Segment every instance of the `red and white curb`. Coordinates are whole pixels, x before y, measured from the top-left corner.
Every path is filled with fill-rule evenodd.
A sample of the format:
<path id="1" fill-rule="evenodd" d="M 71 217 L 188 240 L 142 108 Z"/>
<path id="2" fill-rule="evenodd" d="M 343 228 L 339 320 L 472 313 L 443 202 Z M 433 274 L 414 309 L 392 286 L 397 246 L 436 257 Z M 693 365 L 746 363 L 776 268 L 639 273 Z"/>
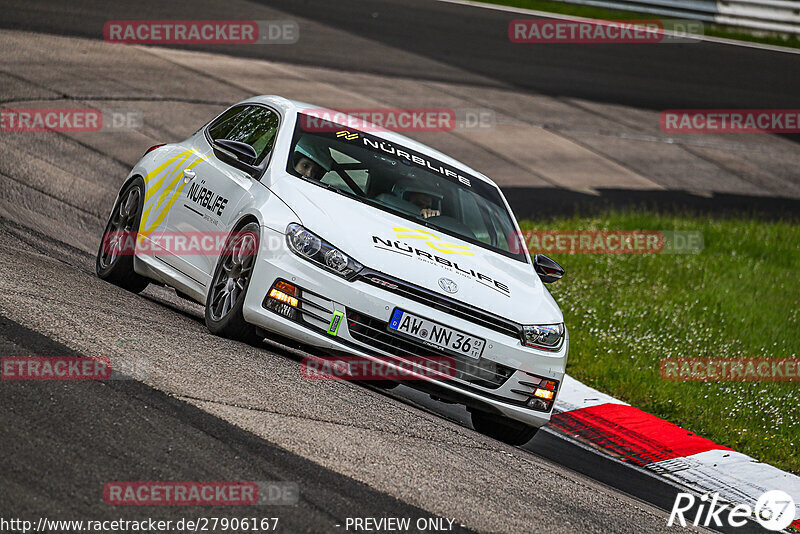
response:
<path id="1" fill-rule="evenodd" d="M 615 458 L 643 468 L 699 494 L 719 493 L 720 499 L 734 505 L 742 504 L 754 507 L 759 497 L 769 490 L 782 490 L 791 496 L 796 504 L 795 519 L 792 526 L 800 530 L 800 478 L 695 434 L 585 385 L 569 376 L 565 376 L 549 426 L 553 429 Z"/>

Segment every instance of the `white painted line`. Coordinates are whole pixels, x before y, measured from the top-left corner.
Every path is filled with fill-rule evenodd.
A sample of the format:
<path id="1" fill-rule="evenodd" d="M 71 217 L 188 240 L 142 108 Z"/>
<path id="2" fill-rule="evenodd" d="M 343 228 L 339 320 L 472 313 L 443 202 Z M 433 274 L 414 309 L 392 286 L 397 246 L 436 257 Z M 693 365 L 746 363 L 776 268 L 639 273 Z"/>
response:
<path id="1" fill-rule="evenodd" d="M 719 450 L 711 450 L 692 455 L 647 465 L 646 469 L 654 471 L 671 480 L 691 488 L 700 493 L 708 493 L 719 492 L 721 498 L 729 502 L 737 504 L 741 503 L 753 506 L 762 494 L 771 490 L 781 490 L 789 494 L 796 503 L 795 519 L 800 517 L 800 477 L 783 471 L 773 466 L 758 461 L 744 454 L 733 451 Z"/>
<path id="2" fill-rule="evenodd" d="M 563 412 L 586 408 L 603 404 L 619 404 L 628 405 L 628 404 L 601 392 L 586 385 L 566 374 L 563 380 L 562 385 L 557 397 L 554 410 L 558 412 Z"/>
<path id="3" fill-rule="evenodd" d="M 678 491 L 692 491 L 698 497 L 702 495 L 673 480 L 664 477 L 657 473 L 655 473 L 647 467 L 641 467 L 630 462 L 626 462 L 614 456 L 600 453 L 597 448 L 582 442 L 548 425 L 546 425 L 538 431 L 547 433 L 586 451 L 595 454 L 601 454 L 605 459 L 633 470 L 652 478 L 656 479 Z"/>
<path id="4" fill-rule="evenodd" d="M 637 469 L 648 472 L 680 488 L 685 488 L 698 495 L 719 493 L 721 501 L 732 505 L 745 504 L 753 507 L 761 495 L 770 490 L 781 490 L 791 495 L 796 504 L 795 518 L 800 518 L 800 477 L 756 460 L 749 456 L 735 451 L 714 449 L 696 454 L 648 464 Z M 566 374 L 556 402 L 554 413 L 571 411 L 607 403 L 628 405 L 623 402 L 586 385 Z M 600 452 L 546 425 L 545 430 L 594 452 Z M 626 463 L 630 468 L 637 468 L 634 464 Z"/>
<path id="5" fill-rule="evenodd" d="M 469 0 L 437 0 L 435 1 L 446 3 L 520 14 L 553 19 L 574 21 L 585 20 L 600 20 L 587 17 L 581 17 L 536 10 L 491 4 Z M 800 54 L 800 49 L 770 45 L 717 37 L 701 35 L 693 35 L 689 36 L 663 29 L 663 33 L 670 36 L 722 44 L 731 45 L 762 50 L 794 54 Z"/>

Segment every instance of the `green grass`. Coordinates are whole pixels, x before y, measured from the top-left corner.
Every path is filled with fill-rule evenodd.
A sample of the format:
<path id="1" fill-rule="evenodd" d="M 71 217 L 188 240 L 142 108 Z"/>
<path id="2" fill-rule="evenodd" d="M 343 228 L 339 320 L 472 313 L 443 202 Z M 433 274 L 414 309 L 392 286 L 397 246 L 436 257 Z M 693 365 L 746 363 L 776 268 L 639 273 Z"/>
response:
<path id="1" fill-rule="evenodd" d="M 663 380 L 658 372 L 661 358 L 690 357 L 799 357 L 800 345 L 800 224 L 739 219 L 716 219 L 700 216 L 666 216 L 634 212 L 610 213 L 601 216 L 562 218 L 544 223 L 522 222 L 523 231 L 555 229 L 584 230 L 687 230 L 703 232 L 705 249 L 697 254 L 598 255 L 594 254 L 551 255 L 568 271 L 563 280 L 548 286 L 563 310 L 570 333 L 569 373 L 587 384 L 710 439 L 778 467 L 800 475 L 800 382 L 685 382 Z"/>
<path id="2" fill-rule="evenodd" d="M 645 13 L 572 4 L 553 0 L 476 0 L 485 3 L 515 7 L 561 14 L 587 18 L 610 20 L 628 20 L 676 19 L 680 17 L 668 17 Z M 737 40 L 794 48 L 800 48 L 800 37 L 764 32 L 750 32 L 745 29 L 714 24 L 704 23 L 704 35 Z"/>

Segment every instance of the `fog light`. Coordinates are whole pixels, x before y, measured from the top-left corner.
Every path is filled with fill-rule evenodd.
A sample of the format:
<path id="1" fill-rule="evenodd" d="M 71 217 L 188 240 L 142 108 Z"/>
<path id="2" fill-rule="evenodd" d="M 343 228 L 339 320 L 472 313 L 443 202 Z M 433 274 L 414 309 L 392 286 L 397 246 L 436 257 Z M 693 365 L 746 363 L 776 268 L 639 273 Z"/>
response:
<path id="1" fill-rule="evenodd" d="M 549 404 L 543 400 L 534 398 L 530 402 L 530 407 L 536 410 L 543 411 L 549 411 Z"/>
<path id="2" fill-rule="evenodd" d="M 274 288 L 269 292 L 269 297 L 283 303 L 288 304 L 293 307 L 298 307 L 298 299 Z"/>
<path id="3" fill-rule="evenodd" d="M 545 380 L 539 385 L 549 390 L 554 391 L 556 390 L 557 386 L 557 382 L 556 382 L 552 380 Z"/>
<path id="4" fill-rule="evenodd" d="M 522 385 L 531 388 L 525 392 L 529 397 L 528 406 L 534 410 L 543 411 L 550 411 L 553 407 L 559 385 L 559 381 L 549 378 L 538 376 L 531 373 L 525 373 L 529 376 L 518 382 Z"/>
<path id="5" fill-rule="evenodd" d="M 291 319 L 296 320 L 299 314 L 297 307 L 299 306 L 299 289 L 285 281 L 279 280 L 273 286 L 268 293 L 264 303 L 265 307 L 274 311 L 279 314 Z"/>
<path id="6" fill-rule="evenodd" d="M 293 296 L 298 296 L 299 290 L 297 287 L 282 280 L 278 280 L 273 286 L 275 289 Z"/>

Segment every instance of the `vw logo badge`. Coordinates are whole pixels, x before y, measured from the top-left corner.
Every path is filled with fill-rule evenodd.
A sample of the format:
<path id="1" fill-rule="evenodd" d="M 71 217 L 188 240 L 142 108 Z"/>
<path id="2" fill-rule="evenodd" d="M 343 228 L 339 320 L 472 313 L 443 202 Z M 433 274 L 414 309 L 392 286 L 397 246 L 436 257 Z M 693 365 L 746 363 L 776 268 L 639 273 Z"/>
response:
<path id="1" fill-rule="evenodd" d="M 448 278 L 440 278 L 438 282 L 440 287 L 446 292 L 451 293 L 455 293 L 458 291 L 458 287 L 456 283 L 452 280 Z"/>

